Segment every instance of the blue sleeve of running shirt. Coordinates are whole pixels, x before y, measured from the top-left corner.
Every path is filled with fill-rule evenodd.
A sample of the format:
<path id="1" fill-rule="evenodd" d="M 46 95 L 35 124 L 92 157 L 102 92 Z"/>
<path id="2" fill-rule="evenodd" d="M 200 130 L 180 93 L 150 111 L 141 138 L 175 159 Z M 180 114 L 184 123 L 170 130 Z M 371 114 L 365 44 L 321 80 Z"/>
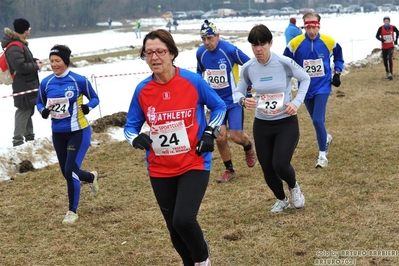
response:
<path id="1" fill-rule="evenodd" d="M 99 98 L 97 94 L 94 90 L 91 84 L 87 79 L 88 78 L 84 78 L 84 80 L 82 83 L 84 82 L 84 90 L 82 91 L 83 95 L 85 95 L 89 101 L 87 104 L 87 106 L 91 109 L 95 108 L 99 103 Z"/>
<path id="2" fill-rule="evenodd" d="M 201 46 L 196 52 L 197 66 L 196 70 L 197 74 L 200 74 L 198 75 L 203 76 L 203 71 L 205 71 L 203 64 L 202 66 L 201 58 L 204 51 L 204 46 Z"/>
<path id="3" fill-rule="evenodd" d="M 336 46 L 333 49 L 333 54 L 334 70 L 339 72 L 343 72 L 342 71 L 344 67 L 344 62 L 342 50 L 341 46 L 337 43 L 336 42 Z"/>
<path id="4" fill-rule="evenodd" d="M 45 107 L 46 109 L 47 96 L 45 92 L 45 87 L 42 82 L 39 87 L 38 94 L 36 101 L 36 107 L 39 112 L 40 113 Z"/>
<path id="5" fill-rule="evenodd" d="M 290 49 L 289 46 L 287 46 L 284 51 L 283 54 L 283 55 L 293 59 L 294 58 L 293 54 Z"/>
<path id="6" fill-rule="evenodd" d="M 239 61 L 237 61 L 238 64 L 242 66 L 244 64 L 251 59 L 243 52 L 238 48 L 236 48 L 236 52 L 237 58 Z"/>
<path id="7" fill-rule="evenodd" d="M 203 79 L 198 79 L 197 91 L 198 89 L 200 100 L 199 98 L 200 103 L 205 104 L 210 111 L 210 120 L 208 125 L 212 127 L 220 126 L 222 123 L 226 113 L 226 104 L 219 96 Z"/>
<path id="8" fill-rule="evenodd" d="M 126 119 L 126 123 L 124 127 L 124 135 L 129 144 L 132 145 L 133 140 L 137 137 L 141 130 L 142 126 L 145 122 L 145 115 L 140 105 L 139 100 L 140 91 L 142 90 L 144 86 L 141 82 L 136 88 L 132 98 Z"/>
<path id="9" fill-rule="evenodd" d="M 39 85 L 38 95 L 36 101 L 36 107 L 39 112 L 40 114 L 42 110 L 46 108 L 48 95 L 47 94 L 47 90 L 49 86 L 49 85 L 54 79 L 54 74 L 50 74 L 50 75 L 42 79 L 42 80 Z"/>

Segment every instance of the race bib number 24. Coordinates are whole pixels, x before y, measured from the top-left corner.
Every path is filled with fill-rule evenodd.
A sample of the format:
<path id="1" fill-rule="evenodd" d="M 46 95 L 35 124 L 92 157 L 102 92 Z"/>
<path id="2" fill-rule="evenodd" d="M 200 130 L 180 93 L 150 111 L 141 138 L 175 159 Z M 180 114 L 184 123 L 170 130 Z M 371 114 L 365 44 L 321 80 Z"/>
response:
<path id="1" fill-rule="evenodd" d="M 159 125 L 155 125 L 151 126 L 151 132 L 150 136 L 153 141 L 152 146 L 154 151 L 156 155 L 161 156 L 167 156 L 180 154 L 185 153 L 190 151 L 191 149 L 187 134 L 186 128 L 183 120 L 179 120 L 181 121 L 176 121 L 165 124 Z"/>

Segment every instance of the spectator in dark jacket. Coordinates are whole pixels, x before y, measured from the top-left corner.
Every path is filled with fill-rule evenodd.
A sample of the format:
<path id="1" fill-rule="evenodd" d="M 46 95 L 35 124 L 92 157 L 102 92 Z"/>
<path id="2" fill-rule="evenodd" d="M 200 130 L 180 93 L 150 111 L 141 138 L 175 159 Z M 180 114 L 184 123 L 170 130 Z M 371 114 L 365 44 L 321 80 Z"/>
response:
<path id="1" fill-rule="evenodd" d="M 34 113 L 37 95 L 37 91 L 39 84 L 38 71 L 41 70 L 43 63 L 39 60 L 34 58 L 29 48 L 27 39 L 30 35 L 30 24 L 26 19 L 20 18 L 14 20 L 14 31 L 8 28 L 4 29 L 5 34 L 1 40 L 1 44 L 3 49 L 11 42 L 18 41 L 22 44 L 23 49 L 15 45 L 10 46 L 6 51 L 6 57 L 10 72 L 14 73 L 16 70 L 16 74 L 12 86 L 14 97 L 14 105 L 17 109 L 15 113 L 15 122 L 14 129 L 13 146 L 18 146 L 24 143 L 24 141 L 33 141 L 35 136 L 32 121 L 32 117 Z M 32 92 L 31 90 L 37 90 Z"/>
<path id="2" fill-rule="evenodd" d="M 171 33 L 171 30 L 172 22 L 169 20 L 167 24 L 166 23 L 166 27 L 168 28 L 169 33 Z"/>
<path id="3" fill-rule="evenodd" d="M 177 26 L 179 25 L 176 19 L 173 19 L 173 24 L 175 31 L 176 33 L 177 31 Z"/>

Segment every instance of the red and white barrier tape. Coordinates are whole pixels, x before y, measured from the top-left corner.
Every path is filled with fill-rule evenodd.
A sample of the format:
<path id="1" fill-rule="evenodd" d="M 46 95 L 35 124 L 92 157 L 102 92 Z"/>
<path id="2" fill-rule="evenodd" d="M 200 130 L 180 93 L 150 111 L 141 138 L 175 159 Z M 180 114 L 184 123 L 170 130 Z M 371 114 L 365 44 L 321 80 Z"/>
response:
<path id="1" fill-rule="evenodd" d="M 5 98 L 17 96 L 30 93 L 38 91 L 38 89 L 32 89 L 34 90 L 29 90 L 17 93 L 16 93 L 9 95 L 1 96 L 1 98 Z"/>
<path id="2" fill-rule="evenodd" d="M 147 74 L 152 74 L 152 71 L 148 71 L 146 72 L 139 72 L 131 73 L 117 74 L 113 74 L 96 76 L 92 75 L 92 77 L 97 78 L 117 77 L 120 76 L 138 75 Z M 17 96 L 34 92 L 38 91 L 38 89 L 34 89 L 32 90 L 28 90 L 23 92 L 15 93 L 10 95 L 0 96 L 2 98 L 7 98 Z M 188 67 L 190 68 L 185 68 L 188 69 L 193 69 L 197 67 Z"/>

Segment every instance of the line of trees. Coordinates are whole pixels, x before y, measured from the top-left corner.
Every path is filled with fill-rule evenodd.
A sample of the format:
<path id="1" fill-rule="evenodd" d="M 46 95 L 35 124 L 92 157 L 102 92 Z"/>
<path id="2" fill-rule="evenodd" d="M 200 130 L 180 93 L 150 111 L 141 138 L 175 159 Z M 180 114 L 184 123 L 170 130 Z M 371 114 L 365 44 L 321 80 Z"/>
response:
<path id="1" fill-rule="evenodd" d="M 0 27 L 6 27 L 13 28 L 13 22 L 15 18 L 24 18 L 28 20 L 32 27 L 32 33 L 82 30 L 86 28 L 95 27 L 97 22 L 105 22 L 109 16 L 114 20 L 121 19 L 134 19 L 153 16 L 160 16 L 164 12 L 170 10 L 174 11 L 179 10 L 184 10 L 203 9 L 208 6 L 210 1 L 222 1 L 220 0 L 200 0 L 196 1 L 180 0 L 88 0 L 0 0 Z"/>
<path id="2" fill-rule="evenodd" d="M 267 8 L 279 8 L 283 5 L 290 5 L 295 8 L 306 7 L 311 3 L 318 6 L 323 4 L 328 5 L 332 0 L 277 0 L 271 3 L 266 0 L 262 3 L 255 3 L 255 0 L 199 0 L 195 1 L 185 0 L 0 0 L 0 28 L 8 27 L 12 28 L 14 19 L 22 17 L 28 20 L 32 27 L 32 36 L 48 33 L 64 31 L 70 32 L 79 31 L 90 28 L 95 27 L 97 22 L 105 22 L 109 16 L 114 20 L 127 19 L 133 20 L 144 17 L 159 16 L 166 11 L 179 11 L 200 10 L 207 11 L 214 7 L 218 7 L 230 8 L 238 10 L 250 7 L 263 10 Z M 334 0 L 333 3 L 348 3 L 368 1 L 368 0 Z M 390 0 L 370 0 L 378 5 Z"/>
<path id="3" fill-rule="evenodd" d="M 26 19 L 30 22 L 33 32 L 43 32 L 60 31 L 64 29 L 73 27 L 80 28 L 94 26 L 99 19 L 98 7 L 102 6 L 106 0 L 49 0 L 2 0 L 0 3 L 0 22 L 3 27 L 8 27 L 12 28 L 14 19 L 21 17 Z"/>

